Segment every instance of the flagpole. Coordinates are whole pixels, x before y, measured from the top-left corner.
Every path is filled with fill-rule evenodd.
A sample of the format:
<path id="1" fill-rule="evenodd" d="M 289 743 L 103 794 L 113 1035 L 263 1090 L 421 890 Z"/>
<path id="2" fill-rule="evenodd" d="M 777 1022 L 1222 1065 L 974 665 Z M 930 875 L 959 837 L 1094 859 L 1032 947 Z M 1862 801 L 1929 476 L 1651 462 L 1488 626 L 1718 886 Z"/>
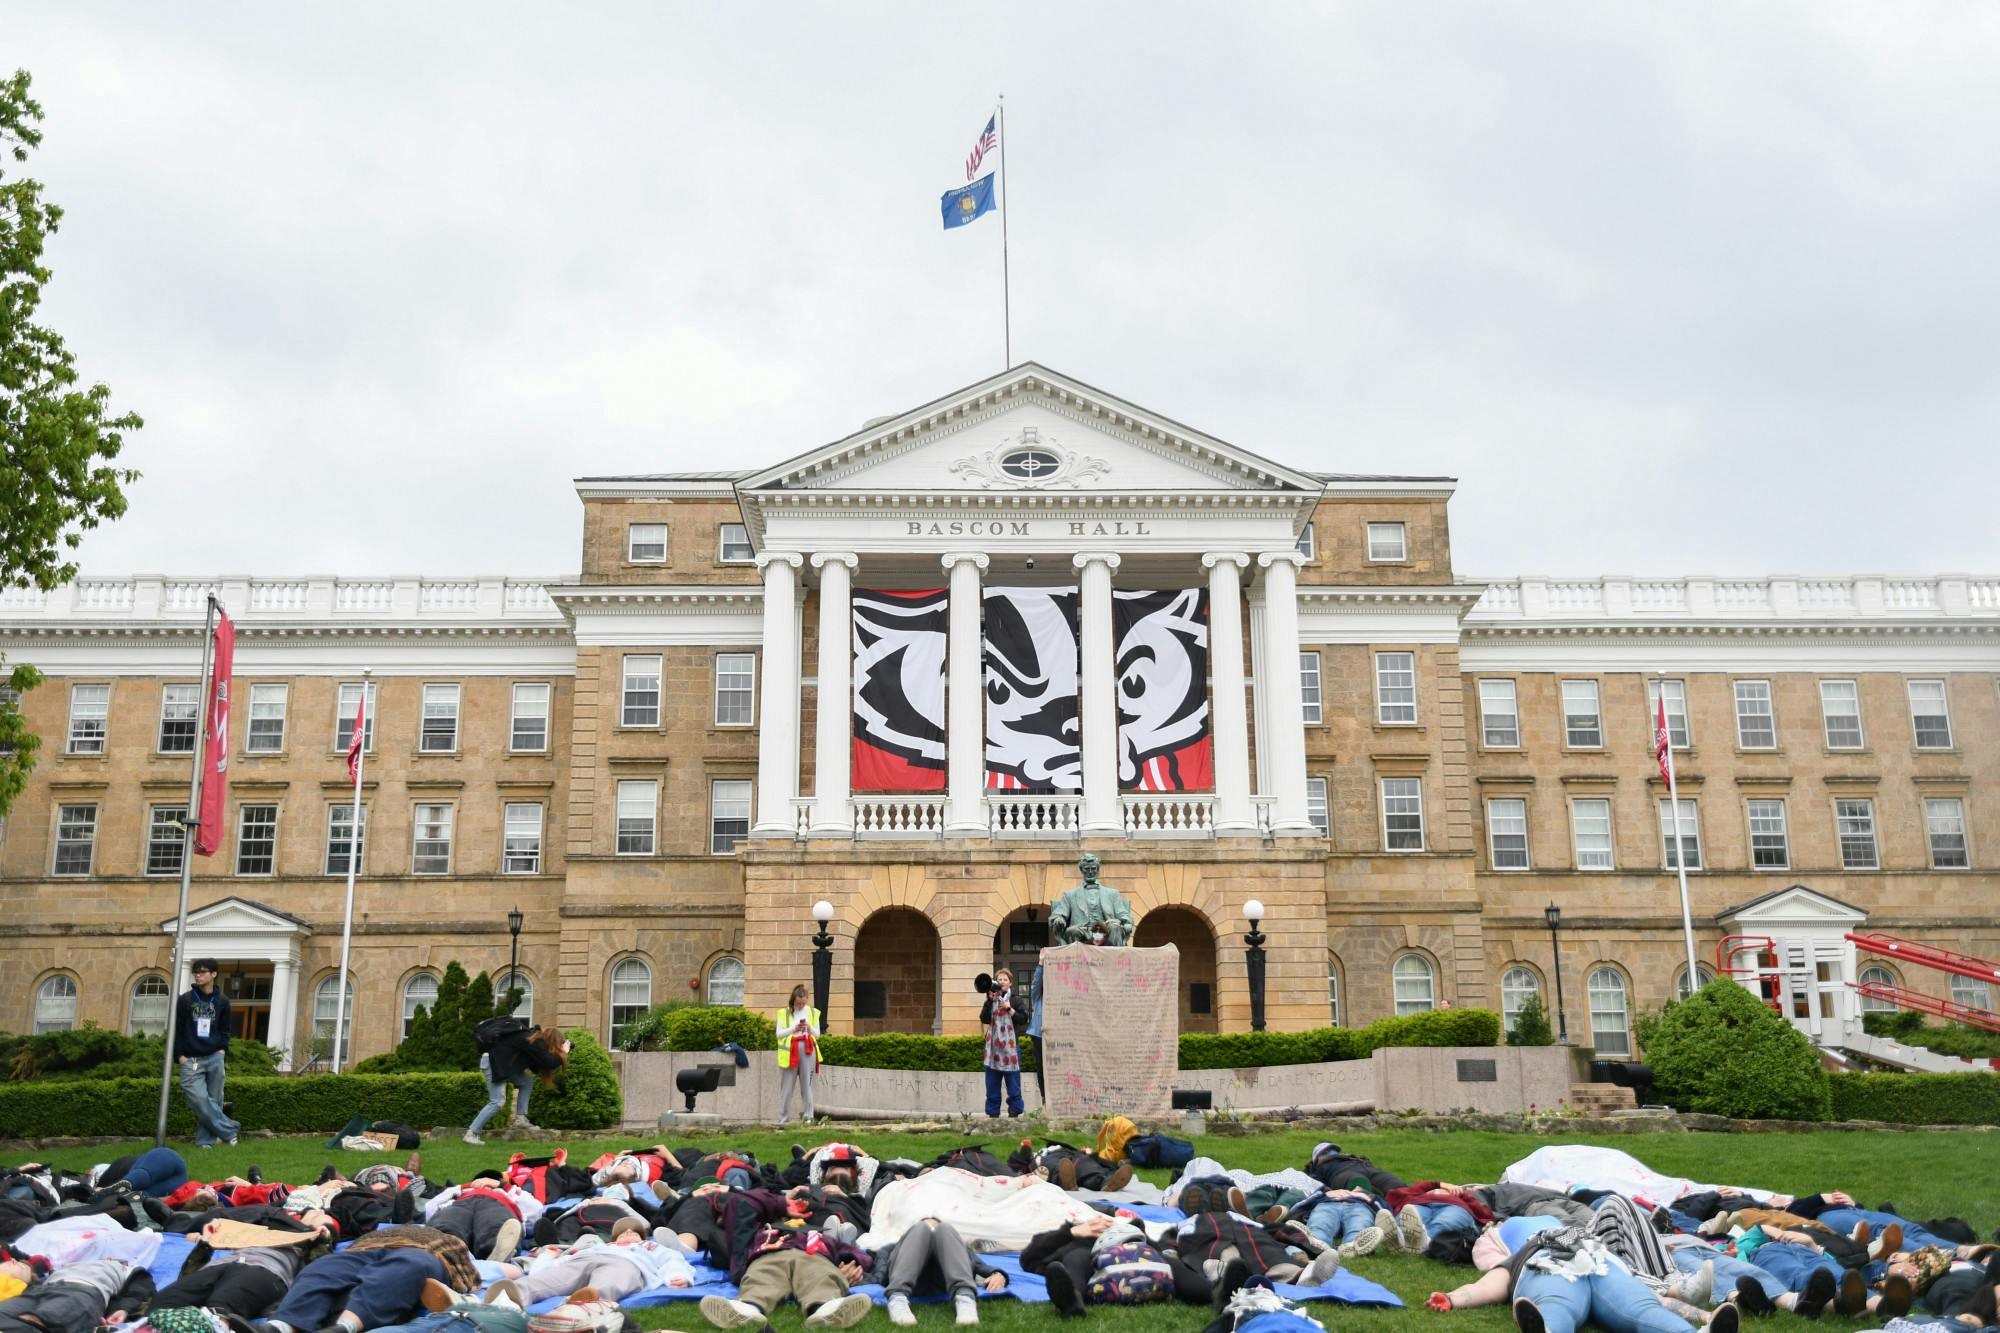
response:
<path id="1" fill-rule="evenodd" d="M 998 151 L 999 159 L 996 184 L 999 192 L 999 209 L 1002 221 L 1003 241 L 1003 330 L 1005 354 L 1004 370 L 1012 368 L 1011 347 L 1011 298 L 1007 221 L 1005 156 L 1007 144 L 1004 116 L 1004 92 L 999 97 L 996 115 L 998 120 Z"/>
<path id="2" fill-rule="evenodd" d="M 338 974 L 336 1020 L 333 1037 L 332 1072 L 341 1073 L 344 1050 L 343 1038 L 347 1008 L 353 907 L 357 870 L 365 845 L 365 823 L 362 804 L 362 783 L 368 735 L 367 728 L 372 721 L 368 692 L 373 668 L 363 668 L 359 712 L 360 743 L 355 756 L 353 796 L 351 808 L 351 838 L 346 881 L 340 966 Z"/>
<path id="3" fill-rule="evenodd" d="M 201 808 L 204 777 L 206 733 L 209 721 L 211 653 L 217 600 L 211 592 L 206 599 L 202 652 L 200 697 L 202 702 L 197 728 L 188 807 L 182 818 L 183 846 L 178 908 L 172 955 L 170 998 L 156 1124 L 156 1148 L 165 1146 L 170 1096 L 175 1061 L 174 1053 L 191 881 L 193 846 Z"/>
<path id="4" fill-rule="evenodd" d="M 1665 759 L 1673 824 L 1674 859 L 1677 870 L 1690 993 L 1700 988 L 1685 866 L 1685 846 L 1682 836 L 1677 787 L 1677 780 L 1670 729 L 1668 729 Z M 1661 713 L 1664 718 L 1665 702 L 1665 672 L 1661 671 L 1660 685 Z"/>

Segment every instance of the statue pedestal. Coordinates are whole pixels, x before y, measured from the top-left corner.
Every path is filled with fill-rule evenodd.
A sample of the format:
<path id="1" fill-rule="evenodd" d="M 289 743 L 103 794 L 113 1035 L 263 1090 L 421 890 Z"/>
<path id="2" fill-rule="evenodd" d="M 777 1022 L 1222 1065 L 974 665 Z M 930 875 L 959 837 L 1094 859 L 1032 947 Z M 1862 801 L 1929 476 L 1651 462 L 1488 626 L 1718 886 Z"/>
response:
<path id="1" fill-rule="evenodd" d="M 1043 988 L 1041 1049 L 1047 1092 L 1046 1114 L 1054 1120 L 1095 1119 L 1121 1114 L 1135 1119 L 1168 1117 L 1178 1064 L 1179 954 L 1173 945 L 1150 948 L 1114 948 L 1073 944 L 1042 951 Z"/>

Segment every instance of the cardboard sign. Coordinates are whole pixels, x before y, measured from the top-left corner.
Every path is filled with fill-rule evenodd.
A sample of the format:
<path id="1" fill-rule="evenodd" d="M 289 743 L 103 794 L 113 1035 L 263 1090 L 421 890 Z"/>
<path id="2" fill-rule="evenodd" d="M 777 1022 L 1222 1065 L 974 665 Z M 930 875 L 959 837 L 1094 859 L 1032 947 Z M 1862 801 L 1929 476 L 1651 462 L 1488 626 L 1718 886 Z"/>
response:
<path id="1" fill-rule="evenodd" d="M 1171 1093 L 1178 1065 L 1179 959 L 1176 947 L 1118 948 L 1073 944 L 1041 951 L 1043 975 L 1042 1054 L 1047 1092 L 1047 1114 L 1053 1119 L 1094 1119 L 1120 1114 L 1136 1119 L 1170 1115 Z"/>

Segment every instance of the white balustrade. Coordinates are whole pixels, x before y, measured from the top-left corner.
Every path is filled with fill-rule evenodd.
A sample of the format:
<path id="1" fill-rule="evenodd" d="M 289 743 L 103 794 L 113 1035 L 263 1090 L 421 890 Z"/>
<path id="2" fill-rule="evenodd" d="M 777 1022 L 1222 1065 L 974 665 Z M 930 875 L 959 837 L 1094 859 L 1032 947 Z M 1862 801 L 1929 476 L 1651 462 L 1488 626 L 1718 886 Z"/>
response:
<path id="1" fill-rule="evenodd" d="M 508 580 L 505 585 L 503 597 L 503 607 L 509 613 L 532 612 L 553 612 L 554 604 L 543 583 Z"/>
<path id="2" fill-rule="evenodd" d="M 1479 609 L 1498 614 L 1519 614 L 1521 607 L 1521 591 L 1518 583 L 1493 583 L 1488 586 L 1477 605 Z"/>
<path id="3" fill-rule="evenodd" d="M 1967 603 L 1973 609 L 1983 611 L 2000 611 L 2000 579 L 1993 580 L 1970 580 L 1967 585 Z"/>
<path id="4" fill-rule="evenodd" d="M 1633 580 L 1630 587 L 1633 611 L 1647 614 L 1684 613 L 1687 609 L 1687 587 L 1682 580 Z"/>
<path id="5" fill-rule="evenodd" d="M 1936 611 L 1938 603 L 1936 582 L 1932 580 L 1885 580 L 1883 586 L 1884 605 L 1891 611 Z"/>
<path id="6" fill-rule="evenodd" d="M 1767 580 L 1719 580 L 1714 584 L 1717 609 L 1726 614 L 1765 614 L 1771 610 L 1770 586 Z"/>
<path id="7" fill-rule="evenodd" d="M 1254 795 L 1251 800 L 1256 824 L 1261 833 L 1269 835 L 1275 819 L 1276 797 L 1267 795 Z"/>
<path id="8" fill-rule="evenodd" d="M 985 796 L 989 834 L 994 838 L 1015 839 L 1038 839 L 1069 838 L 1080 836 L 1082 800 L 1081 794 L 1063 793 L 1022 793 Z"/>
<path id="9" fill-rule="evenodd" d="M 423 612 L 470 612 L 476 610 L 479 586 L 478 580 L 458 580 L 432 581 L 426 580 L 421 584 L 420 607 Z"/>
<path id="10" fill-rule="evenodd" d="M 306 580 L 283 580 L 279 581 L 253 581 L 251 585 L 249 610 L 254 613 L 297 613 L 306 611 L 309 585 Z"/>
<path id="11" fill-rule="evenodd" d="M 858 796 L 849 800 L 854 837 L 876 839 L 934 839 L 942 836 L 946 815 L 946 798 L 942 796 Z"/>
<path id="12" fill-rule="evenodd" d="M 1143 838 L 1208 838 L 1213 836 L 1214 796 L 1161 793 L 1126 793 L 1121 798 L 1125 829 L 1128 836 Z"/>
<path id="13" fill-rule="evenodd" d="M 10 586 L 0 589 L 0 610 L 10 611 L 43 609 L 47 602 L 47 594 L 37 587 L 24 588 Z"/>
<path id="14" fill-rule="evenodd" d="M 1561 615 L 1600 614 L 1604 611 L 1603 587 L 1601 581 L 1551 581 L 1547 587 L 1550 609 Z"/>
<path id="15" fill-rule="evenodd" d="M 812 797 L 793 797 L 790 802 L 792 809 L 792 823 L 798 837 L 806 837 L 810 826 L 815 803 Z"/>
<path id="16" fill-rule="evenodd" d="M 1985 616 L 2000 612 L 2000 578 L 1883 578 L 1852 576 L 1844 577 L 1725 579 L 1613 579 L 1627 594 L 1607 600 L 1604 580 L 1529 579 L 1485 581 L 1485 591 L 1466 619 L 1473 626 L 1523 620 L 1588 618 L 1610 621 L 1666 615 L 1771 620 L 1836 617 L 1865 619 L 1878 616 Z"/>
<path id="17" fill-rule="evenodd" d="M 1844 579 L 1801 579 L 1798 584 L 1799 605 L 1802 612 L 1820 614 L 1852 611 L 1854 604 L 1854 591 L 1852 581 Z"/>
<path id="18" fill-rule="evenodd" d="M 394 585 L 390 580 L 349 581 L 343 580 L 336 586 L 335 611 L 342 613 L 386 613 L 392 605 Z"/>
<path id="19" fill-rule="evenodd" d="M 116 580 L 78 579 L 74 585 L 76 610 L 83 612 L 113 613 L 128 612 L 133 608 L 135 598 L 135 581 L 127 579 Z"/>

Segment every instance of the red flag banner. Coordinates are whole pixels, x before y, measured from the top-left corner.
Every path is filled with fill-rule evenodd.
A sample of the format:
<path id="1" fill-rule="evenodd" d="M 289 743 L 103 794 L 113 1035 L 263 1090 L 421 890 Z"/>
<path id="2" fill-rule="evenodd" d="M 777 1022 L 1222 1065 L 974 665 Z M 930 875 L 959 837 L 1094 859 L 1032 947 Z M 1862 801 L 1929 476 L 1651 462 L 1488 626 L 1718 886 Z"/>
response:
<path id="1" fill-rule="evenodd" d="M 1669 769 L 1669 756 L 1671 745 L 1671 735 L 1667 717 L 1665 689 L 1663 684 L 1659 691 L 1659 701 L 1656 728 L 1656 759 L 1663 781 L 1672 783 L 1672 775 Z"/>
<path id="2" fill-rule="evenodd" d="M 360 766 L 366 734 L 366 716 L 368 696 L 370 691 L 368 682 L 364 681 L 360 689 L 355 718 L 347 754 L 347 764 L 350 783 L 359 783 Z"/>
<path id="3" fill-rule="evenodd" d="M 229 726 L 234 637 L 233 621 L 219 608 L 213 639 L 213 663 L 205 726 L 204 769 L 200 790 L 199 822 L 194 839 L 195 854 L 211 857 L 222 845 L 224 833 L 224 809 L 227 792 L 227 771 L 230 748 Z"/>

